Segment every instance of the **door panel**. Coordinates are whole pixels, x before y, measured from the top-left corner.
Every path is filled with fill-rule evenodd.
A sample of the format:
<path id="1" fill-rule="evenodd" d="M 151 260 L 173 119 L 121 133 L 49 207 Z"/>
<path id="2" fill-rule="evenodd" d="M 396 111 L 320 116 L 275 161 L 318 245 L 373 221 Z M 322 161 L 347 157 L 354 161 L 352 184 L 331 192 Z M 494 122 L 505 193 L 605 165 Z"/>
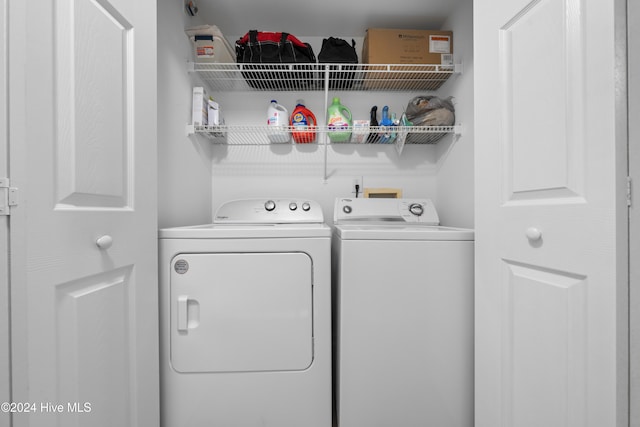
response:
<path id="1" fill-rule="evenodd" d="M 132 320 L 128 312 L 132 267 L 129 266 L 56 286 L 56 334 L 58 353 L 59 397 L 65 402 L 77 403 L 82 410 L 92 413 L 91 417 L 109 418 L 114 425 L 127 425 L 132 416 L 131 394 L 129 385 L 131 344 L 128 331 L 133 327 Z M 83 426 L 86 421 L 82 418 L 86 413 L 74 413 L 65 409 L 63 416 L 63 426 Z M 114 412 L 108 409 L 113 404 L 118 405 L 119 410 Z"/>
<path id="2" fill-rule="evenodd" d="M 87 1 L 56 1 L 54 29 L 58 41 L 54 65 L 56 78 L 54 90 L 56 104 L 57 188 L 57 204 L 59 208 L 112 207 L 126 208 L 130 203 L 129 197 L 130 183 L 134 178 L 129 166 L 132 152 L 133 120 L 131 105 L 133 93 L 132 83 L 133 73 L 133 29 L 130 23 L 107 2 Z"/>
<path id="3" fill-rule="evenodd" d="M 627 220 L 626 191 L 626 99 L 624 46 L 626 41 L 622 35 L 625 1 L 571 0 L 475 0 L 474 5 L 474 44 L 476 175 L 476 282 L 475 317 L 476 427 L 526 427 L 540 426 L 575 427 L 624 426 L 627 420 L 627 299 L 628 291 L 626 229 Z"/>
<path id="4" fill-rule="evenodd" d="M 159 425 L 156 185 L 156 41 L 155 2 L 151 0 L 29 0 L 11 3 L 9 25 L 10 164 L 12 185 L 19 188 L 19 200 L 11 215 L 12 400 L 23 402 L 49 402 L 63 405 L 63 412 L 14 414 L 14 426 L 118 426 L 154 427 Z M 100 246 L 97 240 L 107 235 L 112 243 Z"/>
<path id="5" fill-rule="evenodd" d="M 505 364 L 503 391 L 506 407 L 511 409 L 507 415 L 506 425 L 519 426 L 547 426 L 584 425 L 586 398 L 584 379 L 582 373 L 586 367 L 586 325 L 587 315 L 585 308 L 588 281 L 586 277 L 571 273 L 555 271 L 535 266 L 505 261 L 504 293 L 506 310 L 502 321 L 505 329 L 504 344 L 502 358 Z"/>
<path id="6" fill-rule="evenodd" d="M 500 96 L 503 101 L 502 110 L 501 131 L 506 163 L 505 192 L 507 201 L 556 198 L 563 199 L 580 194 L 582 190 L 582 161 L 584 116 L 582 62 L 584 46 L 581 34 L 584 29 L 579 2 L 566 2 L 551 0 L 539 0 L 531 3 L 500 28 L 499 52 L 500 72 Z"/>

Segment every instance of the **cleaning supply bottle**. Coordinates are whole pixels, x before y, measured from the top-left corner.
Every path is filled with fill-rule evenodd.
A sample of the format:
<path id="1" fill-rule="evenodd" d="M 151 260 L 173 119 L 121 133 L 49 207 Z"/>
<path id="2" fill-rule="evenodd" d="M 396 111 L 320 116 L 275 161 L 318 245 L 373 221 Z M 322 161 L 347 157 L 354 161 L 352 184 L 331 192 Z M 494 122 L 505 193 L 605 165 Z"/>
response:
<path id="1" fill-rule="evenodd" d="M 350 110 L 340 103 L 340 99 L 338 97 L 334 97 L 331 105 L 327 109 L 327 120 L 328 134 L 329 138 L 332 143 L 339 142 L 349 142 L 351 136 L 352 116 Z"/>
<path id="2" fill-rule="evenodd" d="M 377 108 L 378 108 L 375 104 L 370 111 L 370 131 L 369 135 L 367 139 L 367 143 L 379 143 L 379 138 L 378 129 L 379 123 L 377 119 Z"/>
<path id="3" fill-rule="evenodd" d="M 389 106 L 384 106 L 382 110 L 382 116 L 379 124 L 380 126 L 380 143 L 388 143 L 392 142 L 392 134 L 390 131 L 389 127 L 393 126 L 393 121 L 389 114 Z"/>
<path id="4" fill-rule="evenodd" d="M 303 100 L 298 100 L 295 108 L 291 115 L 289 124 L 290 124 L 292 130 L 291 134 L 295 143 L 311 143 L 315 141 L 316 137 L 316 131 L 317 121 L 315 115 L 310 110 L 305 107 Z"/>
<path id="5" fill-rule="evenodd" d="M 278 104 L 276 100 L 272 100 L 268 108 L 267 113 L 268 118 L 267 123 L 268 128 L 267 133 L 268 139 L 273 143 L 285 143 L 289 141 L 288 122 L 289 115 L 287 110 L 283 105 Z"/>

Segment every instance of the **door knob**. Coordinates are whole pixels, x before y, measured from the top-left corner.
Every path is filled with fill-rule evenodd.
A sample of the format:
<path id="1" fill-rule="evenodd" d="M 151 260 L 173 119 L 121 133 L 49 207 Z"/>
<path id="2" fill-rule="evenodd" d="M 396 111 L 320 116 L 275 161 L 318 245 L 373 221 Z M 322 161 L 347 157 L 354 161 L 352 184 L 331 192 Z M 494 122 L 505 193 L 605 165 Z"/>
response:
<path id="1" fill-rule="evenodd" d="M 541 239 L 542 238 L 542 234 L 541 230 L 535 227 L 528 227 L 526 231 L 526 237 L 531 241 L 537 241 Z"/>
<path id="2" fill-rule="evenodd" d="M 97 247 L 103 250 L 109 249 L 112 246 L 113 242 L 113 238 L 109 235 L 103 235 L 96 240 L 96 243 Z"/>

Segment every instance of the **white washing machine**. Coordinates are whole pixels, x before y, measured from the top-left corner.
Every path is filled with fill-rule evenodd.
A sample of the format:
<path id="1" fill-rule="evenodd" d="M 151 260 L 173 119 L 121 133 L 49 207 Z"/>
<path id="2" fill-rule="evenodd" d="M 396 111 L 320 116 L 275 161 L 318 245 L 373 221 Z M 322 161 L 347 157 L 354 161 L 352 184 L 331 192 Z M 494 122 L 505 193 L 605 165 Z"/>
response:
<path id="1" fill-rule="evenodd" d="M 474 230 L 438 226 L 438 215 L 431 201 L 426 199 L 338 199 L 335 204 L 333 249 L 335 388 L 339 427 L 424 427 L 428 426 L 473 427 L 473 302 L 474 298 L 473 277 Z"/>
<path id="2" fill-rule="evenodd" d="M 212 224 L 159 230 L 161 326 L 161 418 L 163 427 L 202 427 L 206 426 L 237 427 L 330 427 L 332 422 L 331 351 L 331 295 L 330 258 L 331 230 L 324 222 L 320 205 L 310 200 L 251 200 L 230 201 L 219 208 Z"/>

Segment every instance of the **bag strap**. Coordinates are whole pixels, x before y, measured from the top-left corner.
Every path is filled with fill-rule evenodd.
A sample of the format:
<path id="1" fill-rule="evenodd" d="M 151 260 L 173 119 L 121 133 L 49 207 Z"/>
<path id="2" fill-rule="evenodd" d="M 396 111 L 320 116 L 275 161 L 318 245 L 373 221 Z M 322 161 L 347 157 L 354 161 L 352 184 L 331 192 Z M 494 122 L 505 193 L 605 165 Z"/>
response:
<path id="1" fill-rule="evenodd" d="M 258 43 L 258 31 L 256 30 L 250 30 L 249 33 L 249 41 L 254 44 Z"/>
<path id="2" fill-rule="evenodd" d="M 285 51 L 286 45 L 287 40 L 289 36 L 289 33 L 283 32 L 282 31 L 281 36 L 279 50 L 279 55 L 281 56 L 284 51 Z"/>

